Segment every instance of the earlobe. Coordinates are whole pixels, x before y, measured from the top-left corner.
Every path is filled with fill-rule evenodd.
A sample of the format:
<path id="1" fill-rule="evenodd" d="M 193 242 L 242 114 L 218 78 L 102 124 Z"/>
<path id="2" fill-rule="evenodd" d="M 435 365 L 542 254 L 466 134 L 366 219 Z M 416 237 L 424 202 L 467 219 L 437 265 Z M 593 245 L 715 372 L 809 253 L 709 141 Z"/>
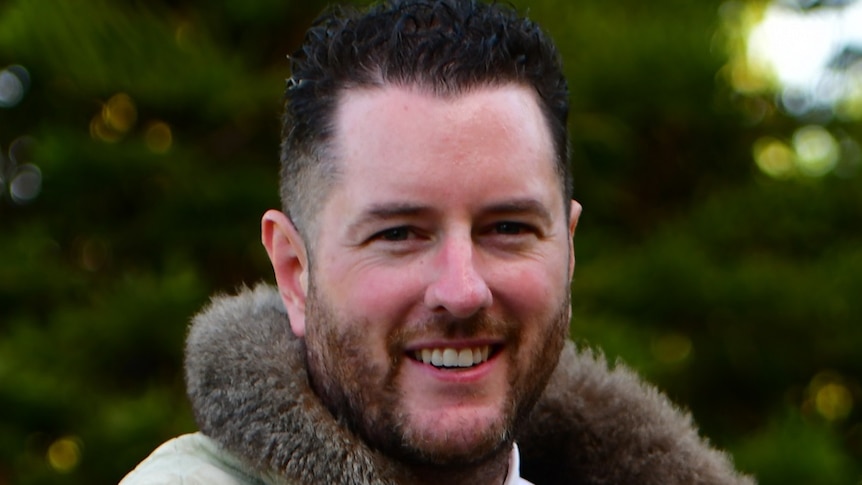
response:
<path id="1" fill-rule="evenodd" d="M 308 269 L 307 253 L 304 242 L 293 224 L 287 216 L 280 211 L 270 210 L 263 215 L 261 223 L 261 238 L 272 265 L 280 295 L 287 311 L 292 331 L 299 337 L 303 337 L 305 333 L 305 305 L 307 293 Z"/>

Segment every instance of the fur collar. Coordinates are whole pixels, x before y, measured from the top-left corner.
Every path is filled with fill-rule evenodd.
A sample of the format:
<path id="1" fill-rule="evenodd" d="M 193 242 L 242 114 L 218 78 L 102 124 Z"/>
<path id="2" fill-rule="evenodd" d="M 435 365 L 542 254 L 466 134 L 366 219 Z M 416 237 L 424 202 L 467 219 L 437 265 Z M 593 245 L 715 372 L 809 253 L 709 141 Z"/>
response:
<path id="1" fill-rule="evenodd" d="M 322 405 L 308 386 L 304 360 L 304 344 L 291 333 L 283 307 L 275 288 L 261 284 L 254 289 L 244 289 L 238 296 L 218 297 L 192 322 L 186 349 L 186 376 L 189 396 L 200 429 L 246 463 L 251 471 L 280 482 L 344 484 L 385 484 L 410 483 L 397 464 L 374 451 L 340 425 Z M 602 356 L 589 351 L 579 351 L 569 342 L 548 387 L 517 440 L 521 451 L 521 476 L 537 484 L 754 484 L 751 479 L 737 475 L 726 456 L 709 447 L 697 434 L 689 416 L 675 409 L 664 396 L 619 365 L 610 370 Z"/>

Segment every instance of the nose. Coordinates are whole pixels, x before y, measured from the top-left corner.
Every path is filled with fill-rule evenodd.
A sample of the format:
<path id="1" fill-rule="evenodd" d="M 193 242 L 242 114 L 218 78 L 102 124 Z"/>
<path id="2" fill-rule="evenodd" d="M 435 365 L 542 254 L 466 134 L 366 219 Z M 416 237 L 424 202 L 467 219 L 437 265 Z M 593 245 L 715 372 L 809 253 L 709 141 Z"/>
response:
<path id="1" fill-rule="evenodd" d="M 490 288 L 477 267 L 472 240 L 466 237 L 467 241 L 447 241 L 436 255 L 434 263 L 434 278 L 427 287 L 425 297 L 425 304 L 434 311 L 444 310 L 457 318 L 466 318 L 491 305 L 492 295 Z"/>

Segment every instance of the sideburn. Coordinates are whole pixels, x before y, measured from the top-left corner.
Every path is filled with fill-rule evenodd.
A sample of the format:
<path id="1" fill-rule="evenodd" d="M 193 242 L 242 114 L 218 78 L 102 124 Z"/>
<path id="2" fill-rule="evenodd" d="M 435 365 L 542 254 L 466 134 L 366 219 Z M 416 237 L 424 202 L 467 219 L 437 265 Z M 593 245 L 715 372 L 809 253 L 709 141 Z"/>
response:
<path id="1" fill-rule="evenodd" d="M 380 383 L 390 387 L 395 378 L 394 371 L 397 367 L 368 369 L 369 362 L 357 349 L 357 343 L 362 341 L 361 326 L 337 327 L 337 318 L 327 306 L 321 302 L 318 294 L 310 280 L 307 301 L 306 341 L 309 379 L 312 388 L 336 420 L 355 434 L 359 435 L 370 445 L 376 442 L 370 434 L 382 428 L 381 419 L 384 409 L 395 405 L 395 399 L 390 397 L 392 393 L 387 391 L 382 395 L 372 394 L 374 389 L 379 389 Z"/>

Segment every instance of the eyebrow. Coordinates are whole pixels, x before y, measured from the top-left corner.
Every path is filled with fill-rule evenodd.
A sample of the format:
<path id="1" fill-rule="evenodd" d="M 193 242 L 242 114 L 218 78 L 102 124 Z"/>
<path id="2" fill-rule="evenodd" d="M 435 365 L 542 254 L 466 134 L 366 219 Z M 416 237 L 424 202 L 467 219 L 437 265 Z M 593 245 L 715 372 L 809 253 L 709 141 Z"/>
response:
<path id="1" fill-rule="evenodd" d="M 366 210 L 362 212 L 358 219 L 348 224 L 346 229 L 348 234 L 354 234 L 364 226 L 403 217 L 415 217 L 431 213 L 432 209 L 430 207 L 408 203 L 382 203 L 373 205 Z"/>
<path id="2" fill-rule="evenodd" d="M 521 199 L 508 200 L 498 203 L 493 204 L 483 209 L 482 213 L 491 214 L 529 214 L 534 215 L 540 218 L 544 224 L 551 225 L 553 220 L 551 213 L 545 205 L 536 199 L 529 198 Z"/>

